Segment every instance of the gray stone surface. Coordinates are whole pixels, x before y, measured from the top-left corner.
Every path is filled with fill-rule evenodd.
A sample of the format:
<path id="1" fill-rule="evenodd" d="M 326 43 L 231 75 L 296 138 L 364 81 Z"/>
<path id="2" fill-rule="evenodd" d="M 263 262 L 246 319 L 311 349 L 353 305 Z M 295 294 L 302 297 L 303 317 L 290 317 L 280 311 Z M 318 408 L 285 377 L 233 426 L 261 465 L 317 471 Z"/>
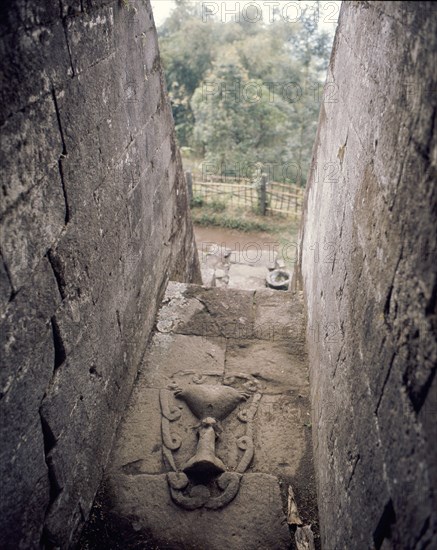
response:
<path id="1" fill-rule="evenodd" d="M 191 223 L 187 215 L 187 200 L 182 167 L 174 137 L 171 110 L 166 96 L 150 2 L 138 0 L 135 11 L 117 0 L 49 1 L 11 0 L 0 7 L 0 46 L 2 69 L 0 73 L 0 123 L 2 127 L 0 210 L 1 235 L 0 248 L 1 400 L 0 407 L 2 496 L 0 506 L 0 546 L 6 549 L 73 546 L 90 509 L 107 462 L 114 434 L 129 396 L 155 320 L 155 314 L 168 280 L 201 282 Z"/>
<path id="2" fill-rule="evenodd" d="M 224 373 L 226 341 L 223 337 L 212 337 L 192 336 L 157 333 L 153 339 L 141 368 L 141 380 L 149 386 L 159 388 L 166 387 L 174 375 L 185 373 L 197 373 L 201 372 L 215 374 L 221 377 Z"/>
<path id="3" fill-rule="evenodd" d="M 278 480 L 273 476 L 257 473 L 244 476 L 237 496 L 228 506 L 220 510 L 195 510 L 187 512 L 176 506 L 171 500 L 165 475 L 155 476 L 141 475 L 135 476 L 119 475 L 113 479 L 108 491 L 113 505 L 112 513 L 120 513 L 129 518 L 132 531 L 139 539 L 142 533 L 146 533 L 150 543 L 154 543 L 156 547 L 177 550 L 205 549 L 220 550 L 227 548 L 235 550 L 284 550 L 289 547 L 290 537 L 284 513 L 282 509 Z"/>
<path id="4" fill-rule="evenodd" d="M 293 488 L 300 513 L 306 524 L 313 523 L 318 549 L 317 516 L 311 446 L 311 430 L 307 362 L 303 326 L 294 331 L 302 336 L 293 344 L 285 336 L 277 340 L 203 336 L 203 332 L 233 335 L 229 321 L 235 322 L 237 310 L 242 320 L 254 327 L 254 311 L 262 305 L 269 306 L 268 320 L 274 321 L 273 307 L 279 317 L 287 318 L 288 328 L 304 322 L 302 311 L 302 293 L 285 293 L 279 301 L 271 290 L 255 292 L 204 288 L 200 286 L 170 282 L 157 318 L 156 331 L 148 347 L 127 408 L 117 434 L 105 480 L 80 545 L 83 550 L 96 550 L 103 547 L 144 548 L 232 548 L 236 550 L 290 548 L 291 539 L 286 523 L 286 504 L 289 485 Z M 196 396 L 200 391 L 215 397 L 213 386 L 223 385 L 232 396 L 236 390 L 246 391 L 249 399 L 239 401 L 232 412 L 221 421 L 215 444 L 215 453 L 225 466 L 227 472 L 242 472 L 241 487 L 237 497 L 226 506 L 214 511 L 206 509 L 184 510 L 171 499 L 165 472 L 179 471 L 197 453 L 199 418 L 194 415 L 186 398 L 179 398 L 172 392 L 179 387 Z M 240 470 L 244 454 L 244 435 L 253 442 L 254 457 Z M 168 409 L 164 416 L 162 403 L 168 401 Z M 245 421 L 249 410 L 253 411 L 250 422 Z M 210 483 L 209 488 L 216 493 L 220 490 Z"/>
<path id="5" fill-rule="evenodd" d="M 165 471 L 162 456 L 161 421 L 159 395 L 159 389 L 150 389 L 141 383 L 137 383 L 134 388 L 129 406 L 124 415 L 123 420 L 119 428 L 113 451 L 113 459 L 110 465 L 111 470 L 120 471 L 129 475 L 144 473 L 149 474 L 161 473 Z"/>
<path id="6" fill-rule="evenodd" d="M 275 341 L 285 339 L 289 341 L 289 345 L 293 346 L 295 355 L 306 354 L 306 337 L 305 326 L 306 322 L 303 305 L 303 295 L 301 291 L 289 292 L 285 295 L 280 291 L 268 289 L 256 292 L 254 297 L 255 313 L 254 333 L 256 338 L 263 339 L 274 340 Z"/>
<path id="7" fill-rule="evenodd" d="M 166 304 L 161 309 L 158 316 L 158 329 L 162 331 L 171 331 L 181 334 L 190 334 L 202 336 L 223 336 L 227 338 L 238 338 L 239 335 L 252 334 L 254 325 L 253 292 L 236 290 L 232 292 L 233 300 L 229 300 L 229 295 L 226 288 L 199 288 L 195 286 L 174 287 L 172 282 L 167 289 Z"/>
<path id="8" fill-rule="evenodd" d="M 9 305 L 0 324 L 0 340 L 2 352 L 0 356 L 0 384 L 1 398 L 0 423 L 2 442 L 0 453 L 0 476 L 2 480 L 1 516 L 3 528 L 0 532 L 0 547 L 13 548 L 16 541 L 22 540 L 24 546 L 30 548 L 41 536 L 45 511 L 51 488 L 45 454 L 54 443 L 41 421 L 39 407 L 53 373 L 56 353 L 50 319 L 61 301 L 49 262 L 44 258 L 33 274 L 29 287 L 24 288 Z"/>
<path id="9" fill-rule="evenodd" d="M 241 264 L 231 264 L 229 271 L 229 278 L 228 287 L 237 289 L 254 290 L 261 288 L 265 288 L 265 280 L 267 273 L 267 269 L 263 266 L 254 265 L 256 266 Z"/>
<path id="10" fill-rule="evenodd" d="M 227 344 L 226 365 L 225 372 L 228 377 L 240 373 L 251 374 L 260 380 L 263 392 L 274 393 L 281 393 L 296 388 L 308 388 L 307 362 L 305 354 L 295 355 L 293 347 L 288 341 L 282 340 L 278 342 L 266 340 L 255 340 L 243 339 L 239 340 L 229 339 Z"/>
<path id="11" fill-rule="evenodd" d="M 313 159 L 319 168 L 332 164 L 336 170 L 330 184 L 310 173 L 302 231 L 302 277 L 308 312 L 308 335 L 316 467 L 323 542 L 325 548 L 422 548 L 434 546 L 437 537 L 436 494 L 435 403 L 427 404 L 435 394 L 437 354 L 435 337 L 436 321 L 436 132 L 436 50 L 437 24 L 435 4 L 400 2 L 343 2 L 328 74 L 331 101 L 322 102 Z"/>

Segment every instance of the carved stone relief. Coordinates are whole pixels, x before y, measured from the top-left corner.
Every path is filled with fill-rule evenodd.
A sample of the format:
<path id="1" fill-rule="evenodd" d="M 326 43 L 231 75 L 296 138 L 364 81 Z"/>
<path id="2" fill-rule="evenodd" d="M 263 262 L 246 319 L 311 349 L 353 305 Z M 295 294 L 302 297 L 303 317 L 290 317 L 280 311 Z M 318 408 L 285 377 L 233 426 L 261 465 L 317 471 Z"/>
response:
<path id="1" fill-rule="evenodd" d="M 219 509 L 231 502 L 238 493 L 242 476 L 249 466 L 254 456 L 253 423 L 261 397 L 259 381 L 254 377 L 246 374 L 239 374 L 225 378 L 218 373 L 198 374 L 191 372 L 178 373 L 166 389 L 160 390 L 160 399 L 162 418 L 162 431 L 163 453 L 170 472 L 166 474 L 172 501 L 188 511 L 203 507 L 210 509 Z M 224 458 L 216 455 L 216 444 L 221 440 L 223 433 L 223 421 L 234 414 L 240 425 L 246 427 L 242 435 L 226 434 L 237 448 L 238 462 L 232 470 L 225 464 Z M 181 437 L 178 433 L 184 425 L 185 435 L 194 429 L 197 436 L 197 447 L 189 437 Z M 189 447 L 193 454 L 188 460 L 180 460 L 180 451 L 185 445 L 185 455 Z M 194 416 L 198 422 L 193 426 L 187 425 Z"/>

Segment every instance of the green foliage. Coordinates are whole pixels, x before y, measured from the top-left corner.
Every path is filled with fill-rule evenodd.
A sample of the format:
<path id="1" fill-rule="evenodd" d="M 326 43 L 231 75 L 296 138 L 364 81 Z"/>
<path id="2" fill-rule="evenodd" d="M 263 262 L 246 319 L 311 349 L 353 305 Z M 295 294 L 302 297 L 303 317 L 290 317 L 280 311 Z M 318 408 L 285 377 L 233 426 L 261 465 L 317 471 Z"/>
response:
<path id="1" fill-rule="evenodd" d="M 199 216 L 195 216 L 193 221 L 198 225 L 211 226 L 216 226 L 248 232 L 270 232 L 275 231 L 273 227 L 267 223 L 250 220 L 231 217 L 216 214 L 208 212 L 204 212 Z"/>
<path id="2" fill-rule="evenodd" d="M 225 202 L 221 201 L 218 199 L 213 199 L 209 204 L 210 207 L 213 212 L 222 212 L 226 210 L 227 206 Z"/>
<path id="3" fill-rule="evenodd" d="M 277 235 L 277 240 L 283 240 L 286 244 L 292 241 L 290 235 L 296 235 L 298 229 L 295 223 L 289 218 L 280 215 L 268 218 L 248 212 L 247 209 L 243 209 L 226 206 L 225 210 L 221 212 L 214 211 L 211 203 L 203 203 L 202 207 L 196 208 L 191 211 L 193 222 L 198 225 L 222 227 L 247 232 L 263 232 Z"/>
<path id="4" fill-rule="evenodd" d="M 204 204 L 204 200 L 201 196 L 195 195 L 192 198 L 191 203 L 191 207 L 202 207 Z"/>
<path id="5" fill-rule="evenodd" d="M 229 166 L 239 167 L 247 174 L 247 168 L 257 163 L 276 167 L 271 179 L 304 183 L 310 162 L 332 37 L 318 29 L 314 8 L 303 8 L 301 17 L 297 23 L 289 23 L 278 17 L 274 23 L 249 23 L 242 18 L 240 23 L 209 18 L 207 22 L 202 21 L 200 1 L 176 0 L 176 7 L 159 30 L 160 46 L 179 144 L 192 149 L 193 154 L 216 166 L 218 172 Z M 288 163 L 296 163 L 300 168 L 300 176 L 291 176 L 281 168 Z"/>

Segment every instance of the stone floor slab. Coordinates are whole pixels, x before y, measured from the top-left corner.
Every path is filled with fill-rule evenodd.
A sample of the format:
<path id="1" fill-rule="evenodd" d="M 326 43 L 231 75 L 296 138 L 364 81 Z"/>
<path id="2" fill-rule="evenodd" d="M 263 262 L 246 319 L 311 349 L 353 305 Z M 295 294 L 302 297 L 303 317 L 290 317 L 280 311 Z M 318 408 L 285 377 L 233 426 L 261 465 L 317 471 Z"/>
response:
<path id="1" fill-rule="evenodd" d="M 306 439 L 310 432 L 310 417 L 308 413 L 308 399 L 297 394 L 293 396 L 275 395 L 263 395 L 254 422 L 254 437 L 255 451 L 252 467 L 253 471 L 269 473 L 290 481 L 297 473 L 306 450 L 307 443 Z"/>
<path id="2" fill-rule="evenodd" d="M 265 288 L 266 278 L 268 271 L 265 266 L 257 266 L 237 264 L 232 264 L 230 268 L 228 288 L 237 289 L 253 290 Z"/>
<path id="3" fill-rule="evenodd" d="M 223 375 L 226 344 L 224 338 L 219 337 L 213 338 L 162 333 L 156 332 L 145 356 L 140 373 L 141 380 L 147 387 L 165 388 L 177 374 L 181 375 L 198 373 Z"/>
<path id="4" fill-rule="evenodd" d="M 279 342 L 264 340 L 229 339 L 227 346 L 225 369 L 226 376 L 231 376 L 240 373 L 251 374 L 261 381 L 261 388 L 263 392 L 274 393 L 283 393 L 292 389 L 308 387 L 308 377 L 305 357 L 294 353 L 295 347 L 292 342 L 284 341 Z"/>
<path id="5" fill-rule="evenodd" d="M 285 517 L 288 487 L 293 486 L 299 511 L 307 524 L 312 524 L 317 531 L 317 516 L 312 458 L 308 371 L 303 325 L 304 319 L 300 294 L 267 290 L 245 291 L 170 283 L 157 319 L 157 329 L 146 352 L 129 405 L 118 433 L 100 500 L 94 509 L 94 517 L 99 517 L 95 532 L 97 543 L 85 550 L 100 550 L 111 547 L 123 549 L 252 550 L 290 549 L 291 540 Z M 235 498 L 217 510 L 208 509 L 209 499 L 227 493 L 212 478 L 199 480 L 190 468 L 186 470 L 190 478 L 190 486 L 182 474 L 174 477 L 176 499 L 200 498 L 200 508 L 190 511 L 174 503 L 166 480 L 169 472 L 181 472 L 194 456 L 232 473 L 229 479 L 241 479 L 241 486 Z M 261 328 L 276 322 L 280 327 L 280 336 L 261 333 Z M 232 406 L 223 416 L 219 414 L 228 399 Z M 199 442 L 208 430 L 210 436 L 207 444 Z"/>
<path id="6" fill-rule="evenodd" d="M 195 285 L 172 284 L 165 296 L 164 303 L 158 315 L 157 328 L 162 332 L 169 332 L 188 335 L 234 337 L 242 331 L 253 330 L 254 321 L 253 300 L 253 291 L 236 290 L 232 292 L 232 297 L 230 301 L 227 288 L 213 288 L 199 287 Z"/>
<path id="7" fill-rule="evenodd" d="M 295 347 L 295 352 L 305 349 L 305 323 L 303 305 L 303 297 L 302 292 L 285 292 L 267 289 L 255 291 L 254 301 L 255 310 L 254 336 L 259 339 L 280 340 L 287 340 L 293 342 Z"/>
<path id="8" fill-rule="evenodd" d="M 149 538 L 151 548 L 175 550 L 284 550 L 289 548 L 290 536 L 282 506 L 279 486 L 276 477 L 264 474 L 247 474 L 242 477 L 240 490 L 234 500 L 225 508 L 218 510 L 197 509 L 188 512 L 176 506 L 171 500 L 166 475 L 122 475 L 112 476 L 109 481 L 109 492 L 114 511 L 119 516 L 130 519 L 132 541 L 137 534 L 138 540 L 144 540 L 144 535 Z"/>
<path id="9" fill-rule="evenodd" d="M 152 474 L 162 473 L 164 469 L 162 457 L 161 418 L 159 399 L 159 390 L 146 388 L 143 384 L 138 384 L 134 389 L 129 405 L 118 431 L 111 458 L 110 467 L 111 471 L 119 471 L 129 474 L 147 473 Z"/>

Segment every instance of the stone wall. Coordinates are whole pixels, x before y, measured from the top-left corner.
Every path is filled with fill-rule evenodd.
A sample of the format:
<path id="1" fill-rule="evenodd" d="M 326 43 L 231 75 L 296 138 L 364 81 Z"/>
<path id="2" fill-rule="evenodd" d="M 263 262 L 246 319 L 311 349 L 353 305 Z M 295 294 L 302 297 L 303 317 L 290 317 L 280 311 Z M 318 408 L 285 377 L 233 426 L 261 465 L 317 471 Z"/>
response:
<path id="1" fill-rule="evenodd" d="M 432 548 L 436 540 L 437 480 L 436 457 L 437 426 L 436 347 L 436 199 L 437 11 L 432 2 L 343 2 L 328 75 L 329 88 L 322 105 L 306 199 L 302 238 L 301 272 L 307 304 L 314 440 L 322 539 L 325 549 Z"/>
<path id="2" fill-rule="evenodd" d="M 1 452 L 0 548 L 38 548 L 41 540 L 44 548 L 71 547 L 90 508 L 110 451 L 114 432 L 129 395 L 167 280 L 199 282 L 198 262 L 187 207 L 185 185 L 159 58 L 156 33 L 149 1 L 85 0 L 11 0 L 0 7 L 0 45 L 2 61 L 0 103 L 2 185 L 0 213 L 1 225 L 0 293 L 1 337 Z"/>

